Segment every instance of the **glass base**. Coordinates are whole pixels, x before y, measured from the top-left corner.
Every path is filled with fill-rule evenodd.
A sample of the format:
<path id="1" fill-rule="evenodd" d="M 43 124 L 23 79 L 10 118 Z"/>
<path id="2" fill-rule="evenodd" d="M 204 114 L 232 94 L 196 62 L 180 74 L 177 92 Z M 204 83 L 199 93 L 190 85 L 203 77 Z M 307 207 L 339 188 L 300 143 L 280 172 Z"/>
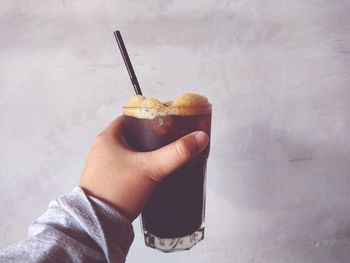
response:
<path id="1" fill-rule="evenodd" d="M 192 234 L 187 236 L 176 238 L 160 238 L 155 236 L 151 234 L 146 230 L 143 230 L 144 234 L 144 237 L 146 246 L 156 249 L 157 249 L 163 252 L 172 252 L 185 250 L 189 250 L 199 242 L 204 239 L 204 223 L 199 229 Z"/>

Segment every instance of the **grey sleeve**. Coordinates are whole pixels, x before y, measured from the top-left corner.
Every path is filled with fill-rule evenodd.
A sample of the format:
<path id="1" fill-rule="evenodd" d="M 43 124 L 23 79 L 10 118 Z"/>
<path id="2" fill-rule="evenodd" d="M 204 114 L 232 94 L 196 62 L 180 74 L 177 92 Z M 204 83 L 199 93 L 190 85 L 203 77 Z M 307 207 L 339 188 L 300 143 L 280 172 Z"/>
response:
<path id="1" fill-rule="evenodd" d="M 130 246 L 133 240 L 134 235 L 131 223 L 123 216 L 114 209 L 101 201 L 85 194 L 81 188 L 76 187 L 70 194 L 50 202 L 48 210 L 29 227 L 27 238 L 0 251 L 0 262 L 111 262 L 124 262 Z"/>

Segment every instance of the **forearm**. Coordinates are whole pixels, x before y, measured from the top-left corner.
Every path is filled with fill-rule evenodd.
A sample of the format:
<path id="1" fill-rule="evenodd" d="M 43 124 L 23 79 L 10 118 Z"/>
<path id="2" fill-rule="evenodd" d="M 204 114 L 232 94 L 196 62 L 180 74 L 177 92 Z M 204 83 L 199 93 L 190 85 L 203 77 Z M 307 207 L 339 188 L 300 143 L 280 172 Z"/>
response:
<path id="1" fill-rule="evenodd" d="M 43 262 L 52 261 L 56 262 L 61 261 L 68 262 L 72 261 L 77 262 L 124 262 L 127 253 L 132 242 L 134 236 L 131 223 L 110 206 L 95 198 L 87 196 L 80 187 L 76 187 L 70 194 L 51 202 L 47 211 L 32 224 L 29 229 L 27 238 L 23 241 L 17 243 L 0 251 L 0 262 Z"/>

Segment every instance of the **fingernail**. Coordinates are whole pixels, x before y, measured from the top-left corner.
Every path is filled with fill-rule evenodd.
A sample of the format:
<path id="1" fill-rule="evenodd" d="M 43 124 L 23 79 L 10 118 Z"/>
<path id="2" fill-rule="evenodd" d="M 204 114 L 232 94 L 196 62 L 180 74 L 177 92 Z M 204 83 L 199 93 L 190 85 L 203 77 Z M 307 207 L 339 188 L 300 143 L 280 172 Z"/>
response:
<path id="1" fill-rule="evenodd" d="M 200 131 L 196 132 L 195 136 L 194 136 L 198 145 L 200 148 L 204 148 L 208 143 L 209 139 L 208 135 L 204 132 L 203 131 Z"/>

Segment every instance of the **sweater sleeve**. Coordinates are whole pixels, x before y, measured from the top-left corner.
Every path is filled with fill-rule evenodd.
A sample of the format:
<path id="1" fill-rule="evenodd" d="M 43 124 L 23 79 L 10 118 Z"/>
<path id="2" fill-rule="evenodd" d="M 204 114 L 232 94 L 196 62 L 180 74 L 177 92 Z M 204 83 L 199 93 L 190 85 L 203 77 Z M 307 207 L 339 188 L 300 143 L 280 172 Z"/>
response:
<path id="1" fill-rule="evenodd" d="M 80 187 L 75 187 L 71 193 L 67 195 L 50 202 L 48 210 L 33 223 L 29 228 L 27 238 L 0 251 L 0 262 L 112 262 L 124 262 L 130 246 L 133 240 L 134 235 L 131 223 L 122 215 L 117 211 L 105 203 L 93 197 L 86 195 Z"/>

